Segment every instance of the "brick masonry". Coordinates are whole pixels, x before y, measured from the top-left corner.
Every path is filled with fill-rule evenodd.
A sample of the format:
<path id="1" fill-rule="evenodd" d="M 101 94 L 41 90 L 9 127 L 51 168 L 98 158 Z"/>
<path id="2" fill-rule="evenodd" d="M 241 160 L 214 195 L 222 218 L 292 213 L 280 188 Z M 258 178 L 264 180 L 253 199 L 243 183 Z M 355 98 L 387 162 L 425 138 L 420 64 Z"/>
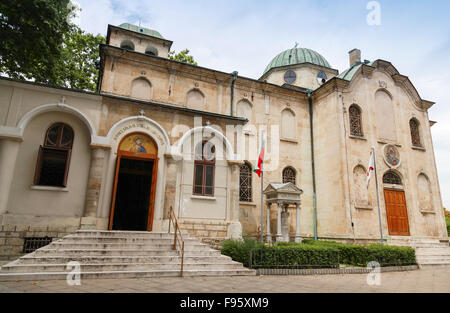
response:
<path id="1" fill-rule="evenodd" d="M 59 239 L 71 233 L 73 233 L 79 228 L 72 226 L 26 226 L 4 225 L 0 227 L 0 261 L 11 260 L 16 259 L 24 255 L 23 251 L 24 239 L 27 237 L 50 237 L 54 240 Z"/>

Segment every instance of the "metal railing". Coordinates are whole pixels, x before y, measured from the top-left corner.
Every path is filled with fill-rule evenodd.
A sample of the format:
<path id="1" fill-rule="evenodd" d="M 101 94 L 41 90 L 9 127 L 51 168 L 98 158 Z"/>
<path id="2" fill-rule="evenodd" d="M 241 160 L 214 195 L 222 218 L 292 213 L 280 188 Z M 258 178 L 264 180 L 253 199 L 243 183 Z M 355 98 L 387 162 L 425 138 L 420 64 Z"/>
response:
<path id="1" fill-rule="evenodd" d="M 173 210 L 173 209 L 172 205 L 170 208 L 169 215 L 169 224 L 168 233 L 172 232 L 171 231 L 171 226 L 173 223 L 174 231 L 174 237 L 173 250 L 177 250 L 177 243 L 180 248 L 181 256 L 181 260 L 180 277 L 183 277 L 184 255 L 184 249 L 185 245 L 181 230 L 180 229 L 177 218 Z"/>

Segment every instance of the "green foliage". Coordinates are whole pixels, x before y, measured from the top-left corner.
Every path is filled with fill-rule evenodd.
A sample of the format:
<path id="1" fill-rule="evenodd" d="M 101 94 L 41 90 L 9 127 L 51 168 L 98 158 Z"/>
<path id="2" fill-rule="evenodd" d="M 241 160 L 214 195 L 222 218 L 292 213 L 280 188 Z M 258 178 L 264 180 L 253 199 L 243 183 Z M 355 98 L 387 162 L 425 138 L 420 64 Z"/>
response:
<path id="1" fill-rule="evenodd" d="M 447 228 L 448 235 L 450 238 L 450 213 L 448 210 L 447 212 L 445 208 L 444 211 L 445 209 L 445 216 Z"/>
<path id="2" fill-rule="evenodd" d="M 106 42 L 105 37 L 84 32 L 79 27 L 74 27 L 73 29 L 65 38 L 63 46 L 62 57 L 56 68 L 56 78 L 55 85 L 75 89 L 95 91 L 99 73 L 95 63 L 99 55 L 99 45 Z"/>
<path id="3" fill-rule="evenodd" d="M 1 0 L 0 5 L 0 72 L 17 79 L 33 79 L 38 82 L 47 83 L 53 83 L 57 81 L 55 68 L 62 55 L 63 48 L 62 43 L 64 38 L 71 30 L 73 26 L 70 22 L 75 10 L 68 0 Z"/>
<path id="4" fill-rule="evenodd" d="M 169 54 L 169 59 L 197 66 L 198 65 L 196 61 L 194 60 L 193 56 L 189 55 L 190 50 L 186 49 L 178 53 L 175 52 L 177 51 L 170 51 Z"/>
<path id="5" fill-rule="evenodd" d="M 303 240 L 303 244 L 321 247 L 331 247 L 339 250 L 339 260 L 340 264 L 345 264 L 357 266 L 366 266 L 369 262 L 374 261 L 378 262 L 382 266 L 409 265 L 416 264 L 415 253 L 414 249 L 407 247 L 401 247 L 373 244 L 368 246 L 352 245 L 326 241 Z"/>
<path id="6" fill-rule="evenodd" d="M 242 263 L 246 266 L 249 266 L 250 254 L 252 254 L 252 263 L 253 267 L 267 268 L 281 268 L 285 267 L 306 268 L 332 268 L 337 267 L 342 264 L 365 267 L 370 261 L 376 261 L 382 266 L 409 265 L 416 264 L 415 253 L 413 249 L 408 247 L 400 247 L 377 245 L 377 244 L 366 246 L 351 245 L 325 241 L 304 240 L 301 244 L 297 243 L 278 243 L 270 247 L 262 245 L 246 238 L 244 241 L 227 240 L 222 243 L 223 245 L 222 253 L 229 256 L 234 260 Z"/>

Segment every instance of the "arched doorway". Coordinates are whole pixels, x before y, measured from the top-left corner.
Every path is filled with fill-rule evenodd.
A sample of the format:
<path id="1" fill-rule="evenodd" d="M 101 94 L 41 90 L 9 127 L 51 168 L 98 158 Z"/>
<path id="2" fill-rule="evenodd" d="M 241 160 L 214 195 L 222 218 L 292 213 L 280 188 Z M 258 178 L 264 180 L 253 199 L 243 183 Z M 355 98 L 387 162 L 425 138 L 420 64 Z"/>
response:
<path id="1" fill-rule="evenodd" d="M 386 213 L 389 232 L 390 235 L 405 236 L 409 236 L 410 234 L 408 216 L 405 195 L 401 177 L 393 171 L 388 171 L 383 175 L 384 192 L 386 209 Z"/>
<path id="2" fill-rule="evenodd" d="M 110 230 L 151 231 L 153 222 L 155 196 L 158 162 L 158 149 L 156 144 L 152 138 L 145 134 L 141 133 L 132 133 L 122 139 L 118 147 L 115 174 L 112 197 L 112 203 L 109 227 Z"/>

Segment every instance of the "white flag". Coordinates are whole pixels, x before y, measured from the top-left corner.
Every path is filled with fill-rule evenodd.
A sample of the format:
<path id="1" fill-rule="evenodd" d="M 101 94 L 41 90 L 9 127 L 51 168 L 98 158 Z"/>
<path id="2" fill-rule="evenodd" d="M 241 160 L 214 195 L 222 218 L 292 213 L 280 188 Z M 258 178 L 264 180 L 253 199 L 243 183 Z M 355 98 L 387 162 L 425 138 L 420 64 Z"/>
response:
<path id="1" fill-rule="evenodd" d="M 369 186 L 370 180 L 372 173 L 374 170 L 375 165 L 374 160 L 374 149 L 372 149 L 370 155 L 370 159 L 367 172 L 366 174 L 367 178 L 366 185 L 367 189 Z"/>

